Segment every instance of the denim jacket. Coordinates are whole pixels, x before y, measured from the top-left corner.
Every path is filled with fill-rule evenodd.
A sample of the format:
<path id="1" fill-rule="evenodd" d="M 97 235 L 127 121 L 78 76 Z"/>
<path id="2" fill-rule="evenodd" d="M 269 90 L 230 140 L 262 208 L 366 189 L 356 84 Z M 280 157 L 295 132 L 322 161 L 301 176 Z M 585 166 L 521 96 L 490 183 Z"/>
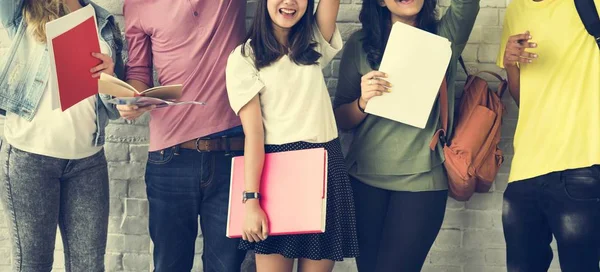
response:
<path id="1" fill-rule="evenodd" d="M 23 0 L 0 0 L 0 21 L 7 31 L 11 40 L 11 45 L 8 52 L 0 60 L 0 106 L 3 116 L 7 110 L 16 114 L 29 121 L 33 119 L 49 79 L 50 66 L 48 50 L 46 44 L 25 44 L 26 24 L 23 19 Z M 88 0 L 79 0 L 84 5 L 91 4 L 95 9 L 98 27 L 101 38 L 108 43 L 112 50 L 112 58 L 115 63 L 115 72 L 119 78 L 123 78 L 123 63 L 121 53 L 123 45 L 120 31 L 113 16 L 107 11 Z M 114 105 L 107 102 L 110 97 L 105 95 L 97 95 L 96 112 L 96 130 L 94 137 L 93 146 L 102 146 L 105 141 L 105 128 L 109 120 L 119 118 L 119 114 Z"/>

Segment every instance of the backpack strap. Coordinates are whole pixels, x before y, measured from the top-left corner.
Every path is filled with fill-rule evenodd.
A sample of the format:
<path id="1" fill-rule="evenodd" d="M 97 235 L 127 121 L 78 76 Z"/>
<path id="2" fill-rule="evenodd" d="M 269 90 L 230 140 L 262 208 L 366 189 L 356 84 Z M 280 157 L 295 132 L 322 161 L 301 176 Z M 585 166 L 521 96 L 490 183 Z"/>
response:
<path id="1" fill-rule="evenodd" d="M 446 145 L 447 141 L 446 134 L 448 127 L 448 91 L 446 78 L 444 76 L 440 90 L 439 98 L 440 104 L 440 119 L 442 123 L 442 127 L 436 131 L 430 143 L 430 148 L 433 152 L 437 144 L 441 139 L 443 145 Z"/>
<path id="2" fill-rule="evenodd" d="M 436 131 L 430 143 L 430 149 L 434 151 L 437 144 L 441 139 L 444 146 L 448 141 L 446 133 L 448 129 L 448 91 L 446 78 L 445 75 L 440 88 L 439 98 L 440 104 L 440 120 L 442 123 L 442 127 Z M 466 75 L 470 76 L 463 59 L 460 55 L 459 61 Z"/>
<path id="3" fill-rule="evenodd" d="M 460 64 L 464 71 L 467 76 L 469 76 L 469 73 L 466 67 L 464 60 L 463 60 L 462 56 L 459 56 L 459 60 Z"/>
<path id="4" fill-rule="evenodd" d="M 575 6 L 580 17 L 588 33 L 594 37 L 600 50 L 600 18 L 593 0 L 575 0 Z"/>

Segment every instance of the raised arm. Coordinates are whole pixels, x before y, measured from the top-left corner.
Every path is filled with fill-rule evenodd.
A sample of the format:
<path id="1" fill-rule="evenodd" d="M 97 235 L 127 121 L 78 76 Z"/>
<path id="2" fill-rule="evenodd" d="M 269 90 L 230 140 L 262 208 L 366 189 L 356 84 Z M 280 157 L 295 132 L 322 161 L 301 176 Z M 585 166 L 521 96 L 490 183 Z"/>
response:
<path id="1" fill-rule="evenodd" d="M 320 0 L 317 8 L 316 15 L 316 19 L 319 29 L 325 40 L 331 42 L 336 26 L 336 22 L 340 4 L 340 0 Z"/>
<path id="2" fill-rule="evenodd" d="M 479 11 L 479 0 L 452 0 L 450 6 L 440 21 L 439 30 L 439 34 L 449 39 L 452 43 L 454 55 L 461 54 L 467 42 L 470 35 Z"/>
<path id="3" fill-rule="evenodd" d="M 16 26 L 17 20 L 21 15 L 23 7 L 24 0 L 0 0 L 0 22 L 4 28 L 10 28 Z"/>

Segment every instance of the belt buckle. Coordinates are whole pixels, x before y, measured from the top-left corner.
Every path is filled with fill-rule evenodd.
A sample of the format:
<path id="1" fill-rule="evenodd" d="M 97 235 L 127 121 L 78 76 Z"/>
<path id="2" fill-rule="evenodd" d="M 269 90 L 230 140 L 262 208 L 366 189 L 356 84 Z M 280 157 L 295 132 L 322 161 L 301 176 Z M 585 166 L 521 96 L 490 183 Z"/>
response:
<path id="1" fill-rule="evenodd" d="M 203 152 L 203 150 L 200 150 L 200 141 L 202 140 L 201 138 L 197 138 L 195 142 L 196 151 L 199 152 Z M 204 148 L 207 149 L 207 145 L 206 142 Z"/>
<path id="2" fill-rule="evenodd" d="M 227 136 L 225 135 L 221 137 L 222 139 L 225 143 L 225 154 L 223 155 L 228 156 L 229 156 L 231 151 L 230 148 L 230 138 Z"/>

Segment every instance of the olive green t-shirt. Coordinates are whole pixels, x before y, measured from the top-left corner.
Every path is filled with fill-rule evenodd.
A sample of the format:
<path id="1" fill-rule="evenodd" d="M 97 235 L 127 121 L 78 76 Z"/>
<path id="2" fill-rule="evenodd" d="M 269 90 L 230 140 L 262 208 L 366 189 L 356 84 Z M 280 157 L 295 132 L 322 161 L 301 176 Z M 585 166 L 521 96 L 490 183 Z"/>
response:
<path id="1" fill-rule="evenodd" d="M 447 182 L 442 163 L 444 159 L 441 143 L 434 152 L 430 150 L 429 145 L 436 131 L 440 127 L 439 112 L 439 106 L 437 102 L 433 108 L 426 127 L 421 129 L 370 114 L 353 130 L 354 136 L 346 160 L 350 175 L 369 185 L 384 189 L 398 191 L 431 191 L 447 189 Z M 450 40 L 452 44 L 452 55 L 447 72 L 449 116 L 449 136 L 452 132 L 455 90 L 455 82 L 458 59 L 466 44 L 479 10 L 479 0 L 452 0 L 451 6 L 440 20 L 437 34 Z M 349 103 L 354 103 L 361 95 L 360 81 L 363 75 L 373 70 L 367 60 L 367 54 L 362 47 L 363 31 L 358 31 L 352 35 L 346 43 L 340 66 L 340 70 L 337 89 L 334 101 L 334 108 Z"/>

